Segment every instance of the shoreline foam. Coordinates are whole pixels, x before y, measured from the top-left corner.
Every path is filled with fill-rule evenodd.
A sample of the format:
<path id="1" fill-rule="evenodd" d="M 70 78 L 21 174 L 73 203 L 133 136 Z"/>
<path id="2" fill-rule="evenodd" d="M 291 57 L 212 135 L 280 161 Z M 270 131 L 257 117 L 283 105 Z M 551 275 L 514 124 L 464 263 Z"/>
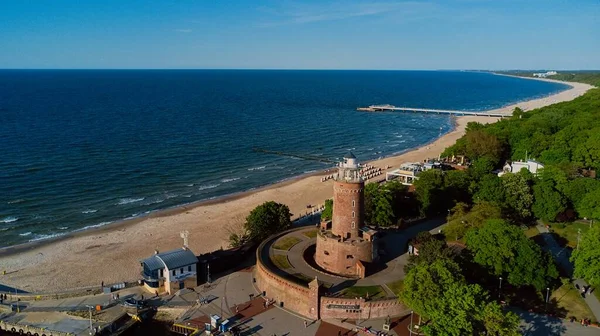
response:
<path id="1" fill-rule="evenodd" d="M 187 229 L 190 233 L 190 247 L 196 253 L 204 253 L 226 246 L 226 240 L 230 230 L 242 224 L 247 214 L 257 205 L 269 200 L 287 204 L 295 215 L 303 214 L 308 204 L 318 205 L 331 196 L 331 182 L 321 183 L 319 176 L 327 174 L 327 169 L 290 178 L 281 182 L 213 199 L 195 202 L 173 208 L 153 212 L 145 216 L 79 231 L 66 233 L 54 238 L 21 244 L 0 249 L 0 265 L 8 274 L 3 277 L 3 284 L 16 286 L 22 289 L 32 291 L 56 290 L 97 284 L 103 281 L 108 283 L 136 279 L 138 273 L 137 262 L 157 249 L 173 249 L 182 244 L 178 232 Z M 486 123 L 495 121 L 499 118 L 469 116 L 456 118 L 454 127 L 448 132 L 431 142 L 395 155 L 368 162 L 380 167 L 395 166 L 407 161 L 420 161 L 428 157 L 435 157 L 464 134 L 466 124 L 471 121 Z M 517 105 L 526 111 L 536 108 L 574 99 L 593 87 L 585 84 L 546 80 L 567 85 L 571 88 L 552 95 L 509 105 L 492 111 L 509 115 Z"/>

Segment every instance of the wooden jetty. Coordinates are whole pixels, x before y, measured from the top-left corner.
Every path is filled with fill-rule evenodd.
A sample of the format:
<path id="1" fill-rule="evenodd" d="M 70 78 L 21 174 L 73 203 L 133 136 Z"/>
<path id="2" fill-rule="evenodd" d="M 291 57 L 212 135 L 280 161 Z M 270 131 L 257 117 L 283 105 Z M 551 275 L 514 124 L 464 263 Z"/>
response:
<path id="1" fill-rule="evenodd" d="M 393 105 L 386 104 L 384 105 L 371 105 L 367 107 L 361 107 L 357 108 L 357 111 L 372 112 L 404 112 L 423 113 L 444 114 L 464 116 L 476 116 L 499 117 L 507 117 L 511 115 L 501 113 L 497 113 L 482 111 L 463 111 L 455 110 L 433 109 L 421 108 L 401 107 L 397 107 Z"/>

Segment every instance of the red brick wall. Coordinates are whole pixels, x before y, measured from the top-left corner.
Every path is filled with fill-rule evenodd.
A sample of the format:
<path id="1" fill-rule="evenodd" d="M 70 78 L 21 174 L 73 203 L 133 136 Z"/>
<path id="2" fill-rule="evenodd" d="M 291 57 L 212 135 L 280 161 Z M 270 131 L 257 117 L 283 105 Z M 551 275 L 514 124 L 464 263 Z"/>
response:
<path id="1" fill-rule="evenodd" d="M 350 183 L 334 181 L 334 198 L 332 220 L 332 232 L 336 235 L 346 238 L 348 232 L 353 237 L 358 237 L 358 230 L 363 226 L 364 220 L 364 182 L 358 183 Z M 355 223 L 354 228 L 351 227 L 353 222 Z M 354 211 L 354 218 L 352 215 Z"/>
<path id="2" fill-rule="evenodd" d="M 323 319 L 332 319 L 330 318 L 341 319 L 364 320 L 370 318 L 384 318 L 388 316 L 393 317 L 406 315 L 410 310 L 395 298 L 367 301 L 363 299 L 333 298 L 325 297 L 321 297 L 320 310 L 320 318 Z M 360 309 L 348 309 L 331 307 L 330 305 L 338 305 L 351 306 L 358 305 Z"/>
<path id="3" fill-rule="evenodd" d="M 267 298 L 276 300 L 276 304 L 283 302 L 285 308 L 312 319 L 318 319 L 318 292 L 318 288 L 312 290 L 306 287 L 283 278 L 267 269 L 258 258 L 254 276 L 256 280 L 256 286 L 261 291 L 265 291 Z"/>
<path id="4" fill-rule="evenodd" d="M 337 274 L 347 276 L 358 276 L 357 272 L 356 263 L 359 260 L 367 262 L 372 262 L 372 242 L 364 241 L 360 242 L 356 241 L 352 243 L 339 241 L 337 239 L 325 237 L 320 231 L 317 236 L 317 240 L 315 256 L 315 260 L 319 266 L 328 271 Z M 348 258 L 348 256 L 353 256 L 353 258 Z"/>

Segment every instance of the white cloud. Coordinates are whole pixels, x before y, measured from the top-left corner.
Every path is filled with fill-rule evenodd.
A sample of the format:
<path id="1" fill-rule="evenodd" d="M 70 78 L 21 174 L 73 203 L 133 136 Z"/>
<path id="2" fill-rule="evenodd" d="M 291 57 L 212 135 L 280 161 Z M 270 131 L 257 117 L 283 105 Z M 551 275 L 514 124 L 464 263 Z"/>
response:
<path id="1" fill-rule="evenodd" d="M 182 33 L 191 33 L 192 31 L 192 29 L 174 29 L 175 32 Z"/>
<path id="2" fill-rule="evenodd" d="M 339 2 L 316 5 L 306 5 L 295 3 L 287 3 L 286 7 L 278 8 L 264 7 L 258 8 L 263 12 L 272 16 L 276 17 L 275 21 L 264 23 L 260 26 L 268 27 L 292 24 L 300 24 L 325 21 L 341 20 L 353 18 L 372 16 L 379 16 L 394 12 L 405 13 L 420 11 L 431 6 L 431 3 L 422 1 L 406 1 L 402 2 Z"/>

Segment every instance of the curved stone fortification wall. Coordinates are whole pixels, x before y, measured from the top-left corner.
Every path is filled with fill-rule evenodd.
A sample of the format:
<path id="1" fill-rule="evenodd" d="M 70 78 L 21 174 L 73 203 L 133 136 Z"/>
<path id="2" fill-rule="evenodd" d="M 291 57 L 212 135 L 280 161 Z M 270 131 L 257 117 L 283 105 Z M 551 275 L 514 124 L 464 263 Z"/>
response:
<path id="1" fill-rule="evenodd" d="M 320 302 L 320 319 L 344 319 L 363 320 L 373 318 L 381 318 L 401 316 L 405 315 L 411 311 L 406 306 L 399 302 L 397 298 L 393 298 L 380 300 L 374 300 L 368 301 L 364 299 L 359 299 L 321 297 Z"/>
<path id="2" fill-rule="evenodd" d="M 320 287 L 315 279 L 307 285 L 298 280 L 282 276 L 269 259 L 269 248 L 274 241 L 287 234 L 294 231 L 306 230 L 306 228 L 296 228 L 273 236 L 261 243 L 257 250 L 257 261 L 254 273 L 255 286 L 262 292 L 263 290 L 268 299 L 274 299 L 277 305 L 283 303 L 283 307 L 300 315 L 313 319 L 325 319 L 329 318 L 352 319 L 380 318 L 400 316 L 409 313 L 408 308 L 399 302 L 397 298 L 392 298 L 380 300 L 368 300 L 357 298 L 337 298 L 320 296 Z"/>
<path id="3" fill-rule="evenodd" d="M 353 238 L 359 237 L 358 233 L 364 222 L 364 199 L 363 195 L 364 189 L 364 183 L 351 183 L 334 181 L 333 211 L 332 216 L 332 230 L 333 234 L 347 239 L 349 234 Z"/>
<path id="4" fill-rule="evenodd" d="M 343 241 L 334 237 L 328 237 L 327 234 L 320 231 L 317 235 L 317 240 L 315 258 L 316 263 L 323 269 L 333 273 L 345 276 L 352 277 L 358 276 L 356 262 L 361 261 L 372 262 L 373 246 L 372 242 L 363 240 Z"/>
<path id="5" fill-rule="evenodd" d="M 285 308 L 312 319 L 318 319 L 319 297 L 318 293 L 319 289 L 315 281 L 311 282 L 308 286 L 301 284 L 299 279 L 297 282 L 278 275 L 275 270 L 275 267 L 268 258 L 268 251 L 262 251 L 268 248 L 276 239 L 288 233 L 300 229 L 293 229 L 273 236 L 261 243 L 257 250 L 257 262 L 254 274 L 256 285 L 261 292 L 264 291 L 267 298 L 274 299 L 277 305 L 281 305 Z"/>

